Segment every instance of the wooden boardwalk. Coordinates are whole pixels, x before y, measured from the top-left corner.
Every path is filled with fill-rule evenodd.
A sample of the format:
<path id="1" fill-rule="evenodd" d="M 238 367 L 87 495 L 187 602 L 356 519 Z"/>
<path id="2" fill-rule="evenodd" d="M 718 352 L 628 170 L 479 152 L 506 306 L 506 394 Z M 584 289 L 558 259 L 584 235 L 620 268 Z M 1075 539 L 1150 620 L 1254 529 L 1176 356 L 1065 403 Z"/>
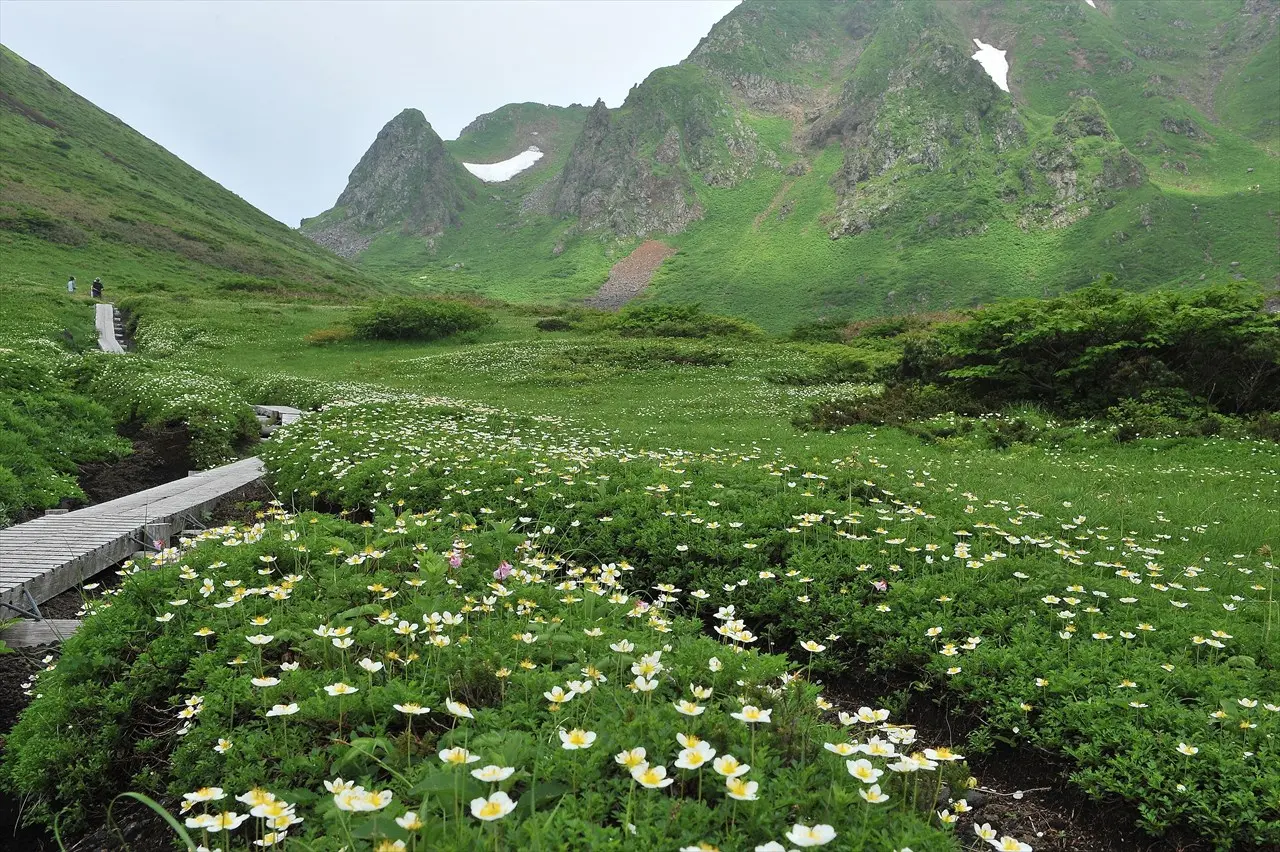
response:
<path id="1" fill-rule="evenodd" d="M 99 347 L 102 351 L 115 354 L 121 354 L 125 352 L 117 337 L 114 305 L 105 303 L 98 303 L 95 307 L 95 324 L 98 335 L 98 341 Z"/>
<path id="2" fill-rule="evenodd" d="M 34 647 L 62 642 L 77 631 L 81 624 L 81 620 L 56 619 L 42 620 L 24 619 L 0 631 L 0 640 L 12 648 Z"/>
<path id="3" fill-rule="evenodd" d="M 170 538 L 182 529 L 199 526 L 199 515 L 221 500 L 236 495 L 261 478 L 265 469 L 260 459 L 252 457 L 114 500 L 71 512 L 47 515 L 0 531 L 0 620 L 17 614 L 36 615 L 39 604 L 79 584 L 140 550 L 154 549 L 157 540 L 167 547 Z"/>

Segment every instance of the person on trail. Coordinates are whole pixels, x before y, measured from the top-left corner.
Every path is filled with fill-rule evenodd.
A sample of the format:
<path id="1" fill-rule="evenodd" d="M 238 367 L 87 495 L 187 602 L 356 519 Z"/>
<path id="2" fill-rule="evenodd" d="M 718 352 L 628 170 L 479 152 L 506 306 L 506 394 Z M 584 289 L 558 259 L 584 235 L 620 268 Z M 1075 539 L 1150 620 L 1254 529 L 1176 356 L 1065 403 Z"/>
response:
<path id="1" fill-rule="evenodd" d="M 68 293 L 76 293 L 76 284 L 74 276 L 70 276 L 67 285 L 67 289 Z"/>
<path id="2" fill-rule="evenodd" d="M 101 299 L 103 294 L 103 285 L 100 278 L 96 277 L 92 283 L 91 288 L 91 294 L 94 299 Z"/>

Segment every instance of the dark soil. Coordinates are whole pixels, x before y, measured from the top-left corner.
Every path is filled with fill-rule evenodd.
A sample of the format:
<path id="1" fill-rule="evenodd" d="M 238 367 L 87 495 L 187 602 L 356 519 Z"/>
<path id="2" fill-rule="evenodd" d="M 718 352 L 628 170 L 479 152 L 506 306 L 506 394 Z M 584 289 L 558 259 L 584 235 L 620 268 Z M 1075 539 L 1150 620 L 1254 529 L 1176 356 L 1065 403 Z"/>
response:
<path id="1" fill-rule="evenodd" d="M 878 696 L 908 693 L 906 709 L 892 720 L 915 727 L 922 747 L 948 746 L 965 755 L 972 775 L 978 779 L 978 788 L 963 795 L 973 809 L 962 816 L 956 825 L 957 835 L 966 849 L 987 851 L 991 848 L 972 833 L 974 824 L 990 823 L 1001 835 L 1009 834 L 1032 846 L 1038 852 L 1202 852 L 1208 848 L 1203 842 L 1170 834 L 1165 838 L 1154 838 L 1137 828 L 1137 808 L 1123 801 L 1092 801 L 1069 782 L 1070 767 L 1061 756 L 1030 747 L 1019 749 L 1002 746 L 984 754 L 970 754 L 966 746 L 967 736 L 982 722 L 970 708 L 947 705 L 945 699 L 910 690 L 913 677 L 883 678 L 866 674 L 861 677 L 847 677 L 825 684 L 824 695 L 842 707 L 879 706 Z"/>
<path id="2" fill-rule="evenodd" d="M 75 509 L 108 501 L 185 477 L 195 467 L 190 452 L 190 434 L 185 424 L 173 424 L 160 427 L 123 426 L 117 432 L 132 441 L 133 453 L 121 459 L 87 463 L 78 467 L 77 479 L 87 499 L 66 499 L 59 505 L 60 509 Z M 27 509 L 17 513 L 14 523 L 22 523 L 40 516 L 43 511 Z"/>
<path id="3" fill-rule="evenodd" d="M 117 461 L 88 463 L 79 468 L 79 482 L 88 499 L 84 505 L 100 503 L 183 478 L 196 467 L 190 452 L 190 434 L 184 423 L 159 427 L 141 428 L 137 426 L 125 427 L 119 431 L 133 442 L 134 450 L 132 454 Z"/>

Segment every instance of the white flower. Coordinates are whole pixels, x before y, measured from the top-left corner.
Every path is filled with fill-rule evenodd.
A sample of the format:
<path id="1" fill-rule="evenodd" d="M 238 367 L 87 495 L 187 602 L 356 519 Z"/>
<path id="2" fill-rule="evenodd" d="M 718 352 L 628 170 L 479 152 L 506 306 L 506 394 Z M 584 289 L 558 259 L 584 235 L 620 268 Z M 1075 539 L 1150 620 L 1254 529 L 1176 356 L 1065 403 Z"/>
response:
<path id="1" fill-rule="evenodd" d="M 748 724 L 763 723 L 771 723 L 771 709 L 763 710 L 753 705 L 745 705 L 741 711 L 729 714 L 734 718 Z"/>
<path id="2" fill-rule="evenodd" d="M 474 817 L 483 821 L 494 821 L 507 815 L 515 809 L 517 802 L 511 799 L 505 791 L 496 791 L 486 798 L 478 798 L 471 800 L 470 805 L 471 812 Z"/>
<path id="3" fill-rule="evenodd" d="M 597 733 L 579 729 L 575 729 L 568 731 L 562 729 L 558 732 L 562 743 L 562 748 L 566 750 L 576 750 L 589 748 L 595 741 L 597 737 Z"/>
<path id="4" fill-rule="evenodd" d="M 883 771 L 873 766 L 870 761 L 864 758 L 860 759 L 846 761 L 847 770 L 851 776 L 867 784 L 873 784 L 877 782 L 883 773 Z"/>
<path id="5" fill-rule="evenodd" d="M 699 769 L 715 756 L 716 752 L 706 741 L 699 741 L 695 746 L 682 749 L 674 765 L 679 768 L 695 770 Z"/>
<path id="6" fill-rule="evenodd" d="M 819 824 L 812 827 L 797 823 L 786 833 L 785 837 L 797 846 L 804 847 L 811 847 L 824 845 L 832 841 L 836 836 L 836 832 L 831 825 Z"/>
<path id="7" fill-rule="evenodd" d="M 331 696 L 339 696 L 351 694 L 359 691 L 358 688 L 354 687 L 342 682 L 324 686 L 325 691 Z"/>
<path id="8" fill-rule="evenodd" d="M 489 765 L 482 768 L 471 770 L 471 775 L 482 782 L 495 783 L 505 780 L 515 773 L 515 767 L 502 767 L 495 765 Z"/>
<path id="9" fill-rule="evenodd" d="M 441 760 L 447 764 L 456 765 L 461 765 L 476 762 L 481 758 L 462 747 L 455 747 L 441 750 L 438 755 Z"/>
<path id="10" fill-rule="evenodd" d="M 457 717 L 464 718 L 475 719 L 470 709 L 466 704 L 451 699 L 446 699 L 446 707 L 449 713 Z"/>

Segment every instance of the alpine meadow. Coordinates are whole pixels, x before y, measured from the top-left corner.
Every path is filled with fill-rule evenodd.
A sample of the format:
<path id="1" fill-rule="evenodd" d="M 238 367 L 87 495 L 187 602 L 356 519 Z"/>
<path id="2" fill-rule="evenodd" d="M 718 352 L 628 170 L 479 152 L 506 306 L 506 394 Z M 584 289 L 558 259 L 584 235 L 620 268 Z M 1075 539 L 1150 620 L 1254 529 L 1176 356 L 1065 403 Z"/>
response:
<path id="1" fill-rule="evenodd" d="M 331 207 L 288 227 L 11 51 L 0 47 L 0 848 L 37 852 L 567 850 L 946 852 L 1225 852 L 1280 849 L 1280 70 L 1280 0 L 742 0 L 680 62 L 637 81 L 620 105 L 508 103 L 442 139 L 427 104 L 405 104 L 370 142 Z M 547 64 L 576 61 L 568 41 L 544 45 Z"/>

